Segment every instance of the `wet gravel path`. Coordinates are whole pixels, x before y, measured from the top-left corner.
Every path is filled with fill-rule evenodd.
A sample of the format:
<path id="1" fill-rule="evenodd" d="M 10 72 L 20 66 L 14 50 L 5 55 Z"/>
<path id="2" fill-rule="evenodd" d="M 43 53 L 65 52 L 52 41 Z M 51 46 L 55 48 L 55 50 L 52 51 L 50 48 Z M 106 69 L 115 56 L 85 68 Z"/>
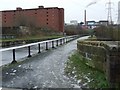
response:
<path id="1" fill-rule="evenodd" d="M 34 57 L 29 58 L 28 61 L 22 64 L 19 64 L 15 66 L 8 69 L 3 69 L 2 78 L 2 87 L 13 88 L 47 88 L 73 88 L 77 86 L 75 81 L 70 79 L 64 75 L 64 71 L 65 63 L 70 55 L 77 49 L 77 40 L 74 40 L 62 46 L 60 46 L 54 49 L 43 52 L 41 54 L 37 55 Z"/>

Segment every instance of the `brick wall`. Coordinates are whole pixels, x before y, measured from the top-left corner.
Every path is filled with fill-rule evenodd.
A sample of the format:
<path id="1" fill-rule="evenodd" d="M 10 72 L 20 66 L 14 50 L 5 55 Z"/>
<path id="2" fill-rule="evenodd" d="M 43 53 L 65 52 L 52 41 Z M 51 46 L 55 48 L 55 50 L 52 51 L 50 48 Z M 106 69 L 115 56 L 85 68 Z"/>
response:
<path id="1" fill-rule="evenodd" d="M 17 10 L 10 10 L 2 11 L 2 27 L 12 27 L 25 26 L 40 27 L 44 27 L 54 30 L 62 32 L 64 32 L 64 9 L 62 8 L 55 7 L 51 7 L 45 8 L 42 6 L 40 7 L 39 5 L 39 8 L 31 9 L 27 9 L 17 8 Z"/>

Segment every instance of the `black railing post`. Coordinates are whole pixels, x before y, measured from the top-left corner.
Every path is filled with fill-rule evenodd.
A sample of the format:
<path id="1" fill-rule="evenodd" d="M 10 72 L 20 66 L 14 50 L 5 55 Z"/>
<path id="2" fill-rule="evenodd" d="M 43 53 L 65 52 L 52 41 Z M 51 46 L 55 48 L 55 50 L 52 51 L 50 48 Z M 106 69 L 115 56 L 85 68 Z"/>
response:
<path id="1" fill-rule="evenodd" d="M 31 57 L 30 48 L 30 46 L 28 46 L 28 57 Z"/>
<path id="2" fill-rule="evenodd" d="M 48 50 L 48 42 L 46 42 L 46 50 Z"/>
<path id="3" fill-rule="evenodd" d="M 52 41 L 52 48 L 54 48 L 54 41 Z"/>
<path id="4" fill-rule="evenodd" d="M 58 40 L 56 40 L 56 46 L 58 46 Z"/>
<path id="5" fill-rule="evenodd" d="M 17 61 L 15 59 L 15 49 L 13 49 L 13 61 L 10 63 L 14 64 L 12 63 L 17 63 Z"/>
<path id="6" fill-rule="evenodd" d="M 62 45 L 62 39 L 60 39 L 60 45 Z"/>
<path id="7" fill-rule="evenodd" d="M 38 53 L 41 53 L 40 48 L 40 44 L 38 44 Z"/>

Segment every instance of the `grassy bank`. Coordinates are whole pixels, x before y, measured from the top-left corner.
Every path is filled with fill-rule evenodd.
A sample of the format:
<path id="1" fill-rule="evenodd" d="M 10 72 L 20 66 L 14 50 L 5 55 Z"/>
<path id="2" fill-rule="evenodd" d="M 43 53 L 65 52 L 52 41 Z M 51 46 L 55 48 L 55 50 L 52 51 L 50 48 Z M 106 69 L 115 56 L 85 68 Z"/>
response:
<path id="1" fill-rule="evenodd" d="M 66 64 L 67 64 L 65 68 L 65 72 L 67 76 L 68 74 L 68 77 L 74 77 L 77 81 L 77 83 L 84 87 L 93 88 L 108 88 L 108 83 L 106 79 L 104 74 L 103 73 L 99 71 L 94 68 L 91 67 L 87 65 L 86 66 L 85 59 L 83 59 L 81 55 L 77 52 L 76 52 L 71 56 L 70 55 L 69 59 Z"/>
<path id="2" fill-rule="evenodd" d="M 11 42 L 17 41 L 30 40 L 39 40 L 37 39 L 42 40 L 53 39 L 62 37 L 62 35 L 60 36 L 37 36 L 25 37 L 18 38 L 10 39 L 4 39 L 0 40 L 0 41 L 4 42 L 13 41 Z"/>

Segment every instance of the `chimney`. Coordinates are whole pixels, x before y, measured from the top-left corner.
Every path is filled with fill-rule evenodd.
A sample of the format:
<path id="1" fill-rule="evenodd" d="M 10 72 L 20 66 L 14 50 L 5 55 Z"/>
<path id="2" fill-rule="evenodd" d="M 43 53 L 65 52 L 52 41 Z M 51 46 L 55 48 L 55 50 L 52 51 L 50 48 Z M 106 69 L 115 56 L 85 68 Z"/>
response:
<path id="1" fill-rule="evenodd" d="M 85 27 L 87 25 L 86 18 L 86 9 L 84 12 L 84 21 Z"/>
<path id="2" fill-rule="evenodd" d="M 38 6 L 38 8 L 44 8 L 44 6 Z"/>
<path id="3" fill-rule="evenodd" d="M 22 8 L 21 7 L 17 7 L 16 10 L 22 10 Z"/>

